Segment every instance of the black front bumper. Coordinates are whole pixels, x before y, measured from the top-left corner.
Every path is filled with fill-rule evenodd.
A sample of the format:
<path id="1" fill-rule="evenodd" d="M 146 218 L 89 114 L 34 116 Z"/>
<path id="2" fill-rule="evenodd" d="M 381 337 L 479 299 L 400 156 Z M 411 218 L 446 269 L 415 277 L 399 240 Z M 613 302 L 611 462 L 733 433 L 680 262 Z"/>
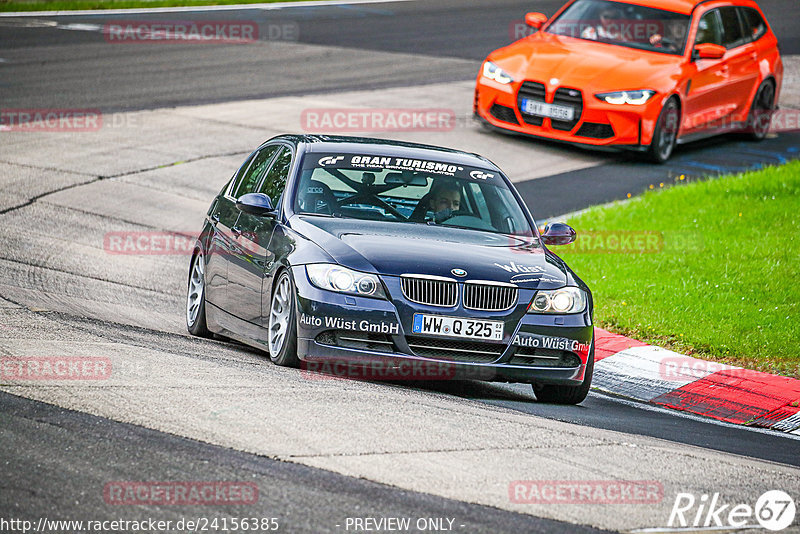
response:
<path id="1" fill-rule="evenodd" d="M 471 312 L 469 316 L 506 321 L 503 342 L 489 343 L 472 342 L 439 336 L 410 335 L 413 313 L 454 314 L 401 302 L 343 295 L 318 289 L 310 284 L 303 266 L 293 268 L 298 296 L 298 354 L 305 370 L 349 378 L 380 380 L 470 380 L 577 385 L 583 382 L 587 362 L 593 353 L 593 329 L 590 312 L 560 316 L 526 314 L 525 310 L 535 290 L 520 290 L 519 307 L 506 312 Z M 391 296 L 399 291 L 388 278 L 383 278 Z"/>

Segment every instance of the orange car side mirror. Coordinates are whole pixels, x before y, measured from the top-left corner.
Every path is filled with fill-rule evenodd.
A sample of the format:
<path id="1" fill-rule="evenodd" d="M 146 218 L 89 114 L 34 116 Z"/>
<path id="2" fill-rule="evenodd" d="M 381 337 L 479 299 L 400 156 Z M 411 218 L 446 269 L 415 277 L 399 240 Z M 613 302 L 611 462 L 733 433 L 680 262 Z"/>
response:
<path id="1" fill-rule="evenodd" d="M 541 13 L 536 12 L 532 12 L 525 15 L 525 23 L 529 26 L 538 29 L 548 20 L 547 16 Z"/>
<path id="2" fill-rule="evenodd" d="M 720 59 L 726 54 L 726 48 L 720 45 L 708 43 L 699 44 L 694 46 L 694 57 L 698 59 Z"/>

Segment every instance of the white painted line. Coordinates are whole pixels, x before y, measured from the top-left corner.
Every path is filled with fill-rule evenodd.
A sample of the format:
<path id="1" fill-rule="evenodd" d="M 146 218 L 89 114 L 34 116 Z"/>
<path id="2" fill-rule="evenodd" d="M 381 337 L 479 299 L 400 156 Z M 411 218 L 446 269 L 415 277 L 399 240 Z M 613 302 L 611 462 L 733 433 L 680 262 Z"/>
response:
<path id="1" fill-rule="evenodd" d="M 200 6 L 184 6 L 153 8 L 143 8 L 96 10 L 54 11 L 8 12 L 0 12 L 0 17 L 66 16 L 91 15 L 119 15 L 159 13 L 206 12 L 242 10 L 274 10 L 301 7 L 314 7 L 384 3 L 406 2 L 415 0 L 314 0 L 310 1 L 284 2 L 249 4 Z"/>
<path id="2" fill-rule="evenodd" d="M 627 349 L 601 360 L 596 364 L 593 384 L 606 391 L 639 400 L 648 401 L 716 372 L 735 368 L 727 365 L 703 361 L 655 346 L 641 346 Z"/>
<path id="3" fill-rule="evenodd" d="M 752 525 L 747 525 L 740 527 L 727 526 L 693 527 L 657 527 L 649 528 L 633 529 L 629 532 L 636 533 L 645 533 L 649 534 L 664 533 L 695 532 L 707 532 L 720 531 L 731 532 L 739 530 L 756 529 L 762 529 L 763 527 L 759 524 Z"/>
<path id="4" fill-rule="evenodd" d="M 68 30 L 83 31 L 100 31 L 104 28 L 98 25 L 92 24 L 74 23 L 69 24 L 57 25 L 58 29 Z"/>
<path id="5" fill-rule="evenodd" d="M 786 431 L 796 431 L 800 430 L 800 412 L 793 415 L 774 424 L 771 428 Z"/>

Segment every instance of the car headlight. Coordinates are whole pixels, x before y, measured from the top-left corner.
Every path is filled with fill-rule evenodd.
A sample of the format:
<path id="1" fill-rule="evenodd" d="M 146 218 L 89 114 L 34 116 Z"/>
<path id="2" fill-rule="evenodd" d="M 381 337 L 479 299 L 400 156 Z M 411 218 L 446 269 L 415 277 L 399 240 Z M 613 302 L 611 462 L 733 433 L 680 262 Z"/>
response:
<path id="1" fill-rule="evenodd" d="M 373 274 L 358 272 L 336 264 L 309 264 L 306 268 L 309 279 L 313 285 L 321 289 L 337 292 L 369 297 L 387 299 L 379 278 Z"/>
<path id="2" fill-rule="evenodd" d="M 634 90 L 632 91 L 621 91 L 595 94 L 595 97 L 610 104 L 615 104 L 619 105 L 623 104 L 640 105 L 645 103 L 657 93 L 652 90 Z"/>
<path id="3" fill-rule="evenodd" d="M 585 291 L 577 287 L 570 286 L 553 290 L 538 290 L 528 309 L 529 313 L 568 314 L 581 312 L 586 309 L 587 299 Z"/>
<path id="4" fill-rule="evenodd" d="M 483 66 L 482 75 L 487 78 L 504 85 L 511 83 L 514 79 L 499 67 L 490 61 L 486 61 Z"/>

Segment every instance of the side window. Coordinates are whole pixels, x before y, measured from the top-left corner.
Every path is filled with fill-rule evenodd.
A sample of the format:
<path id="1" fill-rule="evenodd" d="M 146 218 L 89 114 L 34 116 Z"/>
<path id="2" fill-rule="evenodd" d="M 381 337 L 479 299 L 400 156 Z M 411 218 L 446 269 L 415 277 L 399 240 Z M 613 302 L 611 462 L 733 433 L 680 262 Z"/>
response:
<path id="1" fill-rule="evenodd" d="M 245 172 L 238 178 L 233 190 L 232 197 L 236 199 L 245 194 L 255 192 L 255 189 L 260 179 L 263 175 L 272 157 L 279 147 L 274 145 L 264 148 L 258 151 Z"/>
<path id="2" fill-rule="evenodd" d="M 744 22 L 746 35 L 748 38 L 754 41 L 762 37 L 766 32 L 767 27 L 765 22 L 757 10 L 750 8 L 740 8 L 740 13 Z"/>
<path id="3" fill-rule="evenodd" d="M 695 44 L 700 44 L 709 43 L 722 45 L 722 33 L 717 10 L 711 10 L 703 15 L 699 21 Z"/>
<path id="4" fill-rule="evenodd" d="M 245 161 L 235 173 L 231 180 L 228 183 L 225 189 L 231 197 L 234 193 L 243 176 L 249 167 L 256 155 L 257 155 L 258 151 L 252 152 Z"/>
<path id="5" fill-rule="evenodd" d="M 469 190 L 468 198 L 474 199 L 475 207 L 475 211 L 479 217 L 486 221 L 490 221 L 490 214 L 486 199 L 479 184 L 473 182 L 469 184 Z"/>
<path id="6" fill-rule="evenodd" d="M 263 193 L 269 196 L 273 204 L 277 205 L 278 199 L 284 191 L 289 174 L 292 158 L 292 153 L 287 147 L 281 147 L 280 151 L 275 158 L 273 163 L 266 176 L 259 192 Z"/>
<path id="7" fill-rule="evenodd" d="M 727 48 L 734 48 L 743 44 L 746 42 L 745 36 L 742 28 L 738 14 L 738 8 L 732 7 L 723 7 L 719 9 L 720 17 L 722 22 L 723 36 L 723 40 L 722 44 Z"/>

